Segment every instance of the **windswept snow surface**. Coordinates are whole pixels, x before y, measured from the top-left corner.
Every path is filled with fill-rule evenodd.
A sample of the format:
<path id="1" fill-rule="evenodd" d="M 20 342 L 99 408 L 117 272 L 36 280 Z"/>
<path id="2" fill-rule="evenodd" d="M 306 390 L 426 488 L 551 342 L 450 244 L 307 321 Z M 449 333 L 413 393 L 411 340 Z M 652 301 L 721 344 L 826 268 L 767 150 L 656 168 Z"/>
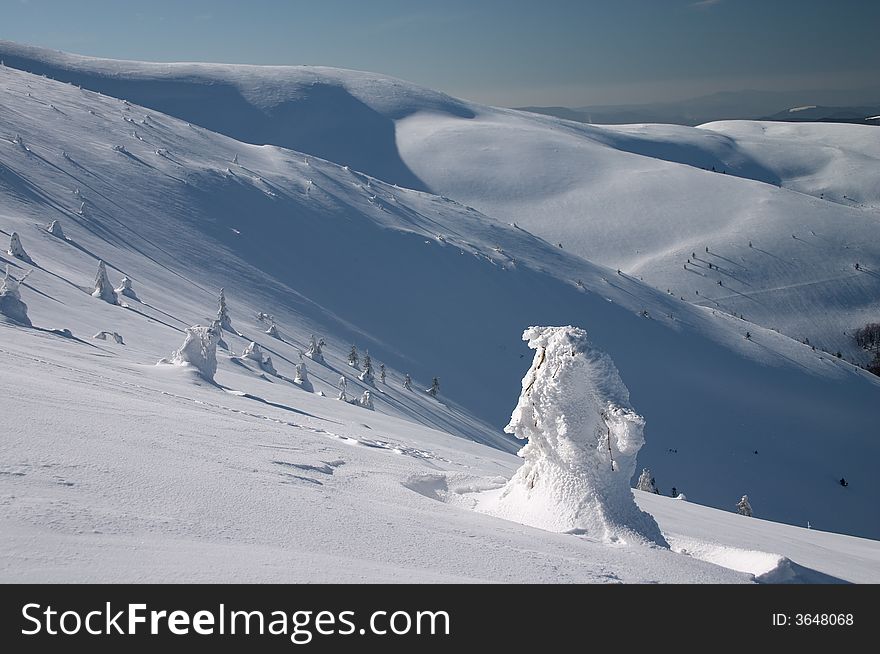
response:
<path id="1" fill-rule="evenodd" d="M 834 124 L 727 121 L 692 127 L 669 125 L 594 126 L 529 113 L 480 106 L 383 75 L 319 67 L 291 66 L 260 67 L 213 64 L 161 64 L 105 60 L 0 42 L 0 56 L 7 64 L 136 102 L 249 143 L 277 145 L 313 154 L 399 185 L 448 196 L 495 218 L 516 224 L 589 260 L 643 278 L 646 283 L 695 303 L 730 313 L 862 363 L 868 357 L 852 344 L 851 331 L 878 316 L 880 299 L 880 138 L 872 126 Z"/>
<path id="2" fill-rule="evenodd" d="M 0 232 L 19 234 L 35 265 L 2 254 L 17 278 L 34 269 L 20 289 L 34 329 L 0 319 L 2 437 L 0 447 L 4 579 L 169 579 L 188 568 L 190 579 L 654 580 L 731 581 L 748 577 L 674 553 L 643 548 L 609 550 L 582 538 L 555 535 L 431 501 L 404 484 L 421 474 L 463 470 L 478 479 L 509 478 L 521 461 L 510 454 L 517 446 L 500 432 L 517 398 L 528 352 L 518 339 L 528 324 L 573 324 L 586 326 L 595 345 L 611 354 L 648 426 L 639 464 L 650 467 L 664 492 L 674 485 L 693 501 L 727 509 L 747 492 L 759 517 L 870 537 L 880 536 L 875 509 L 880 498 L 871 476 L 880 448 L 874 433 L 879 381 L 856 368 L 773 332 L 680 300 L 447 198 L 394 186 L 360 172 L 280 147 L 250 145 L 126 101 L 6 67 L 0 68 Z M 237 333 L 223 332 L 213 384 L 181 366 L 155 366 L 183 343 L 186 328 L 214 320 L 221 286 Z M 387 367 L 387 383 L 370 387 L 375 412 L 335 400 L 339 375 L 346 376 L 350 399 L 367 390 L 345 360 L 351 343 Z M 121 296 L 116 306 L 90 296 L 99 260 L 105 261 L 110 284 L 132 279 L 139 299 Z M 293 382 L 312 333 L 326 338 L 325 363 L 309 362 L 313 394 Z M 271 358 L 278 375 L 269 375 L 254 361 L 233 356 L 253 341 Z M 443 382 L 438 398 L 402 386 L 408 372 L 421 390 L 437 375 Z M 124 345 L 90 338 L 103 331 L 124 334 Z M 67 238 L 59 240 L 44 227 L 57 218 Z"/>

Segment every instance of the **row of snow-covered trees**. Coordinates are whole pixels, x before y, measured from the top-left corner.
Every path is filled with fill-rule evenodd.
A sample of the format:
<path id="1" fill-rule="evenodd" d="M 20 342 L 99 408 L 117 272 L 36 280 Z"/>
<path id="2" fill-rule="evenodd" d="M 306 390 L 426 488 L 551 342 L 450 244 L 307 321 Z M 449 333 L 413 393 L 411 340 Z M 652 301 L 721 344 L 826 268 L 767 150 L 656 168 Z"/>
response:
<path id="1" fill-rule="evenodd" d="M 209 327 L 195 326 L 188 329 L 184 344 L 164 361 L 170 363 L 187 363 L 194 366 L 207 379 L 212 380 L 216 370 L 216 346 L 227 347 L 222 337 L 223 330 L 241 336 L 234 327 L 230 317 L 224 289 L 220 288 L 217 315 Z M 21 300 L 20 286 L 30 272 L 16 278 L 7 265 L 0 292 L 0 314 L 20 324 L 31 326 L 26 304 Z M 110 281 L 105 263 L 99 260 L 91 295 L 110 304 L 118 304 L 120 295 L 139 301 L 131 280 L 125 275 L 116 288 Z M 357 378 L 363 382 L 373 386 L 376 374 L 371 356 L 366 352 L 363 361 L 363 370 L 356 346 L 352 345 L 348 364 L 361 371 Z M 255 361 L 263 371 L 273 375 L 278 374 L 271 359 L 256 342 L 250 342 L 240 357 Z M 31 265 L 36 265 L 25 249 L 18 232 L 12 231 L 7 254 Z M 300 355 L 324 365 L 323 348 L 327 342 L 312 335 L 307 350 Z M 296 364 L 296 376 L 292 381 L 307 390 L 313 390 L 305 363 Z M 260 313 L 257 318 L 268 323 L 267 334 L 278 338 L 277 326 L 271 315 Z M 57 219 L 46 227 L 46 231 L 58 238 L 67 239 Z M 368 389 L 362 396 L 351 402 L 373 409 L 372 395 Z M 435 377 L 426 392 L 433 396 L 439 393 L 439 379 Z M 386 367 L 381 363 L 378 368 L 379 383 L 386 383 Z M 107 339 L 109 335 L 121 343 L 123 338 L 116 333 L 102 332 L 95 337 Z M 404 388 L 412 391 L 412 378 L 406 373 L 403 383 Z M 347 399 L 344 386 L 342 377 L 340 384 L 340 399 Z"/>
<path id="2" fill-rule="evenodd" d="M 880 323 L 874 323 L 869 323 L 855 332 L 854 337 L 856 344 L 861 348 L 875 355 L 872 361 L 866 368 L 874 374 L 880 375 Z"/>
<path id="3" fill-rule="evenodd" d="M 98 267 L 91 295 L 112 304 L 118 303 L 118 296 L 122 295 L 138 301 L 138 297 L 133 289 L 132 280 L 124 275 L 119 286 L 114 288 L 109 280 L 104 262 L 99 260 Z M 19 234 L 13 230 L 10 236 L 10 244 L 6 253 L 30 265 L 36 265 L 34 261 L 28 254 L 23 245 Z M 45 228 L 47 232 L 58 238 L 66 240 L 63 230 L 58 221 L 56 220 Z"/>
<path id="4" fill-rule="evenodd" d="M 373 384 L 375 380 L 375 373 L 372 359 L 367 349 L 363 359 L 363 368 L 361 368 L 361 359 L 356 345 L 352 345 L 349 352 L 348 359 L 348 365 L 361 371 L 357 378 L 366 383 Z M 433 397 L 436 397 L 439 392 L 440 384 L 438 377 L 433 377 L 431 386 L 424 390 Z M 384 364 L 379 364 L 379 379 L 382 384 L 386 383 L 386 368 Z M 409 374 L 405 374 L 403 383 L 403 387 L 408 390 L 412 390 L 412 380 Z M 315 346 L 314 335 L 306 355 L 311 356 L 309 353 Z M 324 346 L 323 338 L 317 346 Z"/>
<path id="5" fill-rule="evenodd" d="M 656 485 L 654 477 L 649 469 L 643 468 L 637 483 L 636 488 L 642 491 L 655 494 L 661 494 Z M 736 505 L 737 513 L 749 517 L 753 516 L 751 504 L 747 495 L 743 495 Z M 673 489 L 673 497 L 683 497 Z"/>
<path id="6" fill-rule="evenodd" d="M 232 324 L 224 289 L 220 288 L 218 299 L 218 310 L 209 327 L 195 326 L 187 329 L 187 336 L 183 345 L 173 353 L 170 359 L 164 359 L 160 362 L 192 365 L 211 381 L 216 371 L 216 347 L 228 348 L 222 337 L 224 331 L 243 337 Z M 351 367 L 361 370 L 358 379 L 370 385 L 375 385 L 376 372 L 372 358 L 367 350 L 362 361 L 356 346 L 351 345 L 348 362 Z M 260 345 L 251 341 L 238 358 L 253 360 L 265 372 L 274 376 L 279 376 L 270 356 L 265 353 Z M 372 393 L 368 388 L 360 396 L 348 399 L 348 379 L 341 375 L 337 384 L 338 399 L 370 409 L 374 408 Z M 327 341 L 312 334 L 305 350 L 300 350 L 300 358 L 307 358 L 326 366 L 323 351 Z M 311 392 L 313 387 L 309 379 L 305 362 L 301 361 L 296 367 L 296 375 L 292 382 Z M 280 338 L 275 320 L 270 314 L 259 312 L 256 319 L 269 325 L 265 333 Z M 439 391 L 439 379 L 435 377 L 430 388 L 425 391 L 434 397 Z M 385 364 L 379 364 L 378 375 L 380 383 L 386 383 L 387 374 Z M 412 378 L 406 373 L 403 383 L 404 388 L 412 391 Z"/>

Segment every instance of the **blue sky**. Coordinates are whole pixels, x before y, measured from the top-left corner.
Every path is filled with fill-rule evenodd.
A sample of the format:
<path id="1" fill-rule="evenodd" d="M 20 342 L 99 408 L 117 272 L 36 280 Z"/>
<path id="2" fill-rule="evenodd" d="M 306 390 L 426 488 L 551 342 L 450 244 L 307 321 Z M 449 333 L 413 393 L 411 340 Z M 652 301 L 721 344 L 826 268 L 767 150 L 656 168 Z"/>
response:
<path id="1" fill-rule="evenodd" d="M 579 105 L 676 100 L 721 90 L 758 89 L 849 88 L 880 85 L 877 68 L 880 1 L 864 0 L 546 0 L 542 2 L 519 0 L 244 0 L 140 0 L 134 3 L 122 0 L 3 0 L 0 10 L 0 38 L 96 56 L 165 61 L 213 61 L 274 64 L 315 64 L 369 70 L 393 75 L 470 99 L 500 105 Z"/>

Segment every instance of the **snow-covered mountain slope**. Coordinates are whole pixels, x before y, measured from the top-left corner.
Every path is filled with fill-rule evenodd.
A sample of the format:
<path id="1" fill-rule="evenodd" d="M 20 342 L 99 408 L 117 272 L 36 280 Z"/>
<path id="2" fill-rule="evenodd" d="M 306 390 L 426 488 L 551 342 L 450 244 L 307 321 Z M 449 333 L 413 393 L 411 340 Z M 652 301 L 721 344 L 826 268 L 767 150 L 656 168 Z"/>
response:
<path id="1" fill-rule="evenodd" d="M 584 125 L 526 113 L 480 106 L 381 75 L 316 67 L 265 67 L 201 64 L 155 64 L 94 59 L 1 42 L 0 58 L 10 65 L 131 100 L 247 142 L 288 147 L 345 164 L 389 182 L 446 195 L 503 221 L 511 222 L 592 261 L 642 277 L 647 283 L 696 303 L 720 309 L 863 363 L 867 356 L 852 343 L 851 331 L 877 317 L 880 292 L 880 174 L 880 139 L 870 126 L 814 124 L 796 125 L 742 121 L 710 124 L 698 128 L 663 125 L 605 126 Z"/>
<path id="2" fill-rule="evenodd" d="M 2 397 L 5 426 L 0 473 L 0 578 L 4 581 L 184 581 L 583 582 L 692 582 L 737 583 L 779 568 L 780 556 L 796 561 L 800 579 L 876 582 L 880 547 L 876 542 L 767 523 L 664 498 L 643 498 L 674 534 L 688 534 L 689 556 L 649 547 L 609 547 L 574 535 L 556 534 L 493 518 L 424 495 L 428 486 L 462 492 L 494 487 L 521 463 L 517 457 L 408 422 L 304 393 L 294 395 L 277 383 L 262 389 L 266 402 L 220 391 L 172 368 L 108 366 L 104 358 L 76 356 L 90 346 L 47 335 L 29 336 L 2 327 L 5 369 L 0 379 Z M 245 371 L 229 371 L 221 377 L 229 386 L 246 386 L 253 381 Z M 702 532 L 710 526 L 717 537 Z"/>
<path id="3" fill-rule="evenodd" d="M 277 383 L 264 389 L 265 403 L 196 383 L 180 370 L 142 365 L 132 370 L 76 354 L 89 346 L 47 335 L 29 336 L 1 327 L 5 364 L 0 381 L 5 425 L 15 425 L 0 441 L 0 578 L 4 581 L 80 581 L 447 582 L 458 581 L 594 582 L 693 582 L 736 583 L 790 568 L 782 556 L 798 564 L 795 580 L 876 582 L 880 552 L 878 542 L 769 523 L 666 498 L 636 494 L 670 536 L 674 551 L 688 550 L 689 556 L 649 547 L 610 547 L 576 536 L 551 533 L 486 516 L 424 493 L 455 494 L 496 486 L 521 464 L 514 456 L 408 422 L 304 393 L 295 395 Z M 245 370 L 221 376 L 232 387 L 253 383 Z"/>
<path id="4" fill-rule="evenodd" d="M 4 370 L 29 379 L 47 401 L 62 407 L 73 386 L 90 383 L 102 369 L 135 385 L 148 377 L 158 393 L 166 380 L 173 400 L 179 371 L 156 372 L 151 366 L 181 344 L 185 327 L 213 316 L 219 287 L 225 287 L 234 326 L 247 337 L 225 336 L 237 355 L 254 339 L 266 349 L 283 377 L 270 377 L 245 360 L 221 356 L 217 387 L 203 388 L 223 416 L 232 390 L 257 417 L 272 407 L 296 423 L 303 412 L 330 417 L 347 407 L 331 397 L 317 398 L 288 381 L 311 332 L 327 337 L 327 366 L 308 363 L 315 390 L 335 397 L 338 376 L 347 375 L 350 398 L 365 389 L 344 361 L 351 342 L 389 366 L 389 384 L 375 386 L 376 413 L 360 409 L 366 423 L 383 413 L 512 450 L 499 428 L 510 414 L 527 361 L 519 335 L 528 324 L 577 324 L 586 328 L 597 346 L 610 353 L 630 389 L 633 406 L 647 419 L 647 441 L 639 463 L 651 466 L 664 491 L 675 486 L 697 502 L 726 508 L 747 492 L 763 518 L 876 537 L 877 486 L 869 482 L 880 444 L 873 438 L 878 381 L 866 373 L 775 333 L 662 293 L 626 275 L 619 275 L 453 201 L 393 186 L 336 165 L 280 148 L 249 145 L 129 103 L 5 67 L 0 70 L 0 230 L 18 232 L 35 266 L 3 254 L 15 273 L 34 268 L 21 290 L 37 328 L 69 328 L 77 339 L 3 323 Z M 6 423 L 4 460 L 19 466 L 33 457 L 19 455 L 22 442 L 46 431 L 44 409 L 9 390 L 1 396 Z M 106 261 L 113 282 L 127 274 L 141 300 L 113 307 L 89 295 L 99 259 Z M 113 420 L 95 423 L 108 438 L 138 432 L 135 421 L 166 410 L 162 396 L 133 413 L 122 403 L 113 404 Z M 441 380 L 440 401 L 400 387 L 408 371 L 422 390 L 436 374 Z M 260 310 L 274 315 L 282 338 L 269 337 L 255 316 Z M 116 331 L 124 337 L 125 346 L 90 338 L 100 331 Z M 49 235 L 44 225 L 59 219 L 68 238 Z M 43 365 L 57 371 L 57 378 L 37 372 Z M 181 437 L 196 427 L 178 421 Z M 852 482 L 845 490 L 835 483 L 843 475 Z"/>
<path id="5" fill-rule="evenodd" d="M 830 162 L 820 141 L 775 138 L 756 147 L 708 129 L 665 126 L 596 127 L 571 125 L 495 111 L 472 120 L 417 114 L 398 123 L 398 137 L 403 159 L 432 189 L 468 203 L 496 217 L 504 217 L 584 257 L 639 276 L 657 288 L 779 330 L 797 339 L 809 338 L 818 347 L 866 360 L 847 334 L 876 317 L 880 308 L 880 188 L 877 184 L 880 158 L 859 150 L 846 150 L 846 142 L 877 144 L 871 127 L 822 125 L 828 136 L 849 130 Z M 826 194 L 824 200 L 801 191 L 822 189 Z M 865 190 L 852 197 L 852 186 Z"/>

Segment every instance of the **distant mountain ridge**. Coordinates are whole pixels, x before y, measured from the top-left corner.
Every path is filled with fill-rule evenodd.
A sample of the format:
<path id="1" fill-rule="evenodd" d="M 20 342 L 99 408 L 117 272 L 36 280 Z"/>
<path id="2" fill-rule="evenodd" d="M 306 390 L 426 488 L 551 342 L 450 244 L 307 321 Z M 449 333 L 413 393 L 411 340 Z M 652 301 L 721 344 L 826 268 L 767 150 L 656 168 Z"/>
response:
<path id="1" fill-rule="evenodd" d="M 814 120 L 820 122 L 844 122 L 863 123 L 863 119 L 880 114 L 880 87 L 871 87 L 863 89 L 846 90 L 761 91 L 753 90 L 721 92 L 681 101 L 658 103 L 583 106 L 573 108 L 554 106 L 526 106 L 517 109 L 579 122 L 601 124 L 666 123 L 693 126 L 720 120 L 787 120 L 781 116 L 793 108 L 804 107 L 817 108 L 818 112 L 787 118 L 795 121 Z"/>

